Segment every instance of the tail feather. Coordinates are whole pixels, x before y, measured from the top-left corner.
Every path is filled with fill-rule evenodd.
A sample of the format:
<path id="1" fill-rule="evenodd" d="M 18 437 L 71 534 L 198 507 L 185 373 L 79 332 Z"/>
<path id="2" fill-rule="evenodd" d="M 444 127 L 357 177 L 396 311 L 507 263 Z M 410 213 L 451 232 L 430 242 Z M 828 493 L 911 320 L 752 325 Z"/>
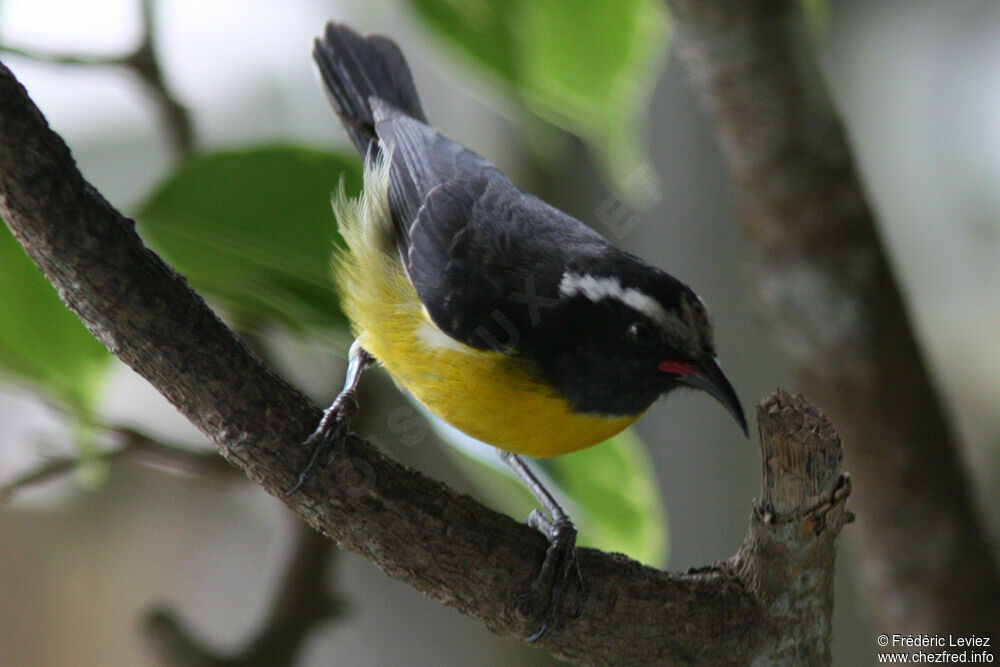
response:
<path id="1" fill-rule="evenodd" d="M 377 141 L 370 98 L 375 97 L 421 121 L 426 121 L 410 72 L 404 57 L 394 41 L 378 35 L 362 36 L 343 24 L 329 22 L 323 37 L 315 41 L 313 56 L 318 66 L 328 98 L 362 156 L 366 156 Z"/>

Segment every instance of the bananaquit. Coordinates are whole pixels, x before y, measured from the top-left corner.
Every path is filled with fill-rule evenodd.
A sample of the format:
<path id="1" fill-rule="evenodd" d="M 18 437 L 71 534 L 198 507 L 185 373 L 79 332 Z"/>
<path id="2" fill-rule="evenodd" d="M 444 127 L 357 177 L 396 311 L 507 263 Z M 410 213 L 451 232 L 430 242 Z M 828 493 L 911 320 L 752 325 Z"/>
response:
<path id="1" fill-rule="evenodd" d="M 441 135 L 427 123 L 405 59 L 395 42 L 380 36 L 363 37 L 344 25 L 329 23 L 313 51 L 330 102 L 364 160 L 364 191 L 357 200 L 338 195 L 333 204 L 346 249 L 334 260 L 335 276 L 354 334 L 345 386 L 307 442 L 313 453 L 291 494 L 317 467 L 333 459 L 356 409 L 355 388 L 364 368 L 376 361 L 434 414 L 474 438 L 493 445 L 534 494 L 546 512 L 534 510 L 527 520 L 551 543 L 532 590 L 546 605 L 540 629 L 530 639 L 537 639 L 552 625 L 565 590 L 575 588 L 578 610 L 584 593 L 575 551 L 576 531 L 568 516 L 518 455 L 545 457 L 568 453 L 603 441 L 633 423 L 661 395 L 681 386 L 704 390 L 721 402 L 746 432 L 745 418 L 736 394 L 717 364 L 707 309 L 689 286 L 619 249 L 584 224 L 519 189 L 486 159 Z"/>

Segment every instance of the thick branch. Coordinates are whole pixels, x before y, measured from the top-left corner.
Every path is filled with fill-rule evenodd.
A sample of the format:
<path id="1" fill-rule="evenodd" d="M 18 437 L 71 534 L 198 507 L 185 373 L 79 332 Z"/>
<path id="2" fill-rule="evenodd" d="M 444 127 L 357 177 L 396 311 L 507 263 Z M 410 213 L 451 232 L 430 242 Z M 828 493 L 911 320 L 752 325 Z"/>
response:
<path id="1" fill-rule="evenodd" d="M 806 43 L 808 35 L 796 2 L 772 0 L 667 0 L 675 18 L 677 47 L 706 103 L 734 181 L 741 222 L 757 260 L 759 295 L 776 335 L 790 357 L 802 389 L 832 415 L 848 447 L 847 456 L 856 481 L 861 550 L 868 561 L 862 572 L 882 629 L 893 633 L 960 632 L 991 636 L 1000 635 L 1000 582 L 948 426 L 922 357 L 863 192 L 843 132 Z"/>
<path id="2" fill-rule="evenodd" d="M 162 392 L 177 408 L 216 442 L 221 453 L 269 492 L 281 496 L 305 462 L 306 452 L 296 445 L 314 428 L 320 413 L 305 398 L 262 365 L 170 268 L 140 243 L 131 221 L 122 217 L 79 174 L 64 143 L 51 130 L 10 72 L 0 65 L 0 213 L 33 260 L 58 289 L 61 297 L 97 338 Z M 387 573 L 476 619 L 498 634 L 522 638 L 535 629 L 536 619 L 521 614 L 518 594 L 526 590 L 543 559 L 546 543 L 538 533 L 390 460 L 365 443 L 352 439 L 336 462 L 286 503 L 341 546 L 366 556 Z M 590 664 L 717 664 L 750 662 L 761 647 L 772 646 L 788 620 L 773 602 L 787 595 L 773 586 L 799 583 L 756 574 L 750 564 L 756 546 L 789 541 L 782 562 L 805 569 L 798 559 L 821 534 L 829 534 L 829 551 L 812 566 L 826 568 L 832 564 L 832 540 L 840 523 L 829 520 L 830 533 L 801 531 L 775 535 L 776 523 L 765 514 L 755 520 L 752 538 L 738 559 L 679 575 L 657 571 L 615 554 L 581 549 L 581 569 L 590 591 L 580 616 L 553 628 L 538 644 L 560 657 Z M 834 511 L 814 508 L 815 493 L 801 494 L 802 507 L 789 507 L 789 517 Z M 780 474 L 800 474 L 794 460 L 781 464 Z M 823 485 L 822 508 L 830 504 Z M 835 437 L 824 445 L 839 448 Z"/>

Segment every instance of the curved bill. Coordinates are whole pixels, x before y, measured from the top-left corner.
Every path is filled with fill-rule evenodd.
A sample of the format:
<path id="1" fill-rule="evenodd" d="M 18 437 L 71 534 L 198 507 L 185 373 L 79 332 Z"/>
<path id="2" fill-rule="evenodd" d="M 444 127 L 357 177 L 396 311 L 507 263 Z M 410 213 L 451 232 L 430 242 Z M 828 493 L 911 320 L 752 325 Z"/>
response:
<path id="1" fill-rule="evenodd" d="M 743 410 L 736 393 L 715 359 L 714 358 L 696 365 L 691 372 L 678 377 L 679 382 L 688 386 L 705 391 L 712 396 L 726 408 L 737 422 L 747 437 L 749 437 L 748 427 Z"/>

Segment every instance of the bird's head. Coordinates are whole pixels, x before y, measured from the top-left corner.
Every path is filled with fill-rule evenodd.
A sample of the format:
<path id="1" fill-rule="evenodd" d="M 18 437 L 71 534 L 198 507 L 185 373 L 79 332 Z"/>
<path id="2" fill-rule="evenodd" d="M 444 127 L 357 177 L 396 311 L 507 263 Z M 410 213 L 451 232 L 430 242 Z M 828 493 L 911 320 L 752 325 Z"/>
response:
<path id="1" fill-rule="evenodd" d="M 746 420 L 737 395 L 716 361 L 710 320 L 704 304 L 690 288 L 664 272 L 623 253 L 599 265 L 564 272 L 559 287 L 559 312 L 545 338 L 553 342 L 544 365 L 548 378 L 577 411 L 611 415 L 640 414 L 660 396 L 682 386 L 707 391 L 729 411 L 746 434 Z"/>

